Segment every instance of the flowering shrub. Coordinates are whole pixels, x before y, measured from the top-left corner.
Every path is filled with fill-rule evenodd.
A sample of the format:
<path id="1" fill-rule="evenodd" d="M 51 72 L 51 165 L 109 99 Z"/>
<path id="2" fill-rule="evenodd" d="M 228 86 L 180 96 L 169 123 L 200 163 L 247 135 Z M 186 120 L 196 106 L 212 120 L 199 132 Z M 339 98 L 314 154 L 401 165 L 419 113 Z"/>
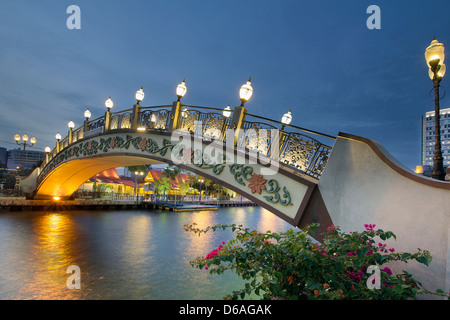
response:
<path id="1" fill-rule="evenodd" d="M 313 224 L 297 232 L 291 229 L 280 233 L 250 231 L 242 226 L 222 224 L 200 229 L 194 224 L 185 226 L 184 230 L 200 234 L 221 229 L 231 229 L 236 235 L 235 239 L 225 242 L 205 257 L 199 257 L 189 263 L 194 267 L 207 270 L 212 274 L 221 274 L 227 270 L 232 270 L 247 282 L 243 289 L 234 291 L 224 298 L 231 299 L 245 298 L 254 293 L 264 299 L 393 299 L 414 299 L 419 293 L 432 293 L 427 290 L 406 271 L 395 274 L 385 264 L 395 261 L 407 262 L 413 259 L 428 266 L 432 259 L 428 251 L 419 249 L 416 253 L 398 253 L 384 242 L 391 238 L 396 238 L 392 232 L 376 229 L 374 224 L 365 225 L 365 231 L 359 232 L 343 233 L 338 227 L 330 226 L 322 243 L 315 242 L 308 234 L 315 234 L 319 224 Z M 378 279 L 367 269 L 371 266 L 379 266 L 379 288 L 370 288 L 369 284 L 376 285 Z M 439 289 L 434 294 L 449 297 Z"/>

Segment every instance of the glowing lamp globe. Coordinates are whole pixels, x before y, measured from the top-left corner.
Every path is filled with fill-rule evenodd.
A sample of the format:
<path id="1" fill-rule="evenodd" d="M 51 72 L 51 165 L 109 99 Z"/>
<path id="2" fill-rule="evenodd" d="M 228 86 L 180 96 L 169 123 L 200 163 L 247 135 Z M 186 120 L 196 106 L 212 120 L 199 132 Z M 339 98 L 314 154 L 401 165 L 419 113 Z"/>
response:
<path id="1" fill-rule="evenodd" d="M 187 88 L 185 84 L 185 78 L 176 88 L 176 94 L 179 100 L 186 94 L 187 90 Z"/>
<path id="2" fill-rule="evenodd" d="M 239 91 L 239 96 L 242 103 L 242 104 L 248 101 L 251 97 L 253 93 L 253 89 L 251 85 L 251 77 L 250 77 L 246 84 L 242 85 Z"/>
<path id="3" fill-rule="evenodd" d="M 285 125 L 289 125 L 291 123 L 292 119 L 291 110 L 289 110 L 289 112 L 283 115 L 283 118 L 282 116 L 281 122 Z"/>
<path id="4" fill-rule="evenodd" d="M 143 91 L 143 87 L 141 87 L 137 92 L 136 90 L 135 99 L 136 99 L 138 103 L 142 101 L 144 99 L 145 95 Z"/>

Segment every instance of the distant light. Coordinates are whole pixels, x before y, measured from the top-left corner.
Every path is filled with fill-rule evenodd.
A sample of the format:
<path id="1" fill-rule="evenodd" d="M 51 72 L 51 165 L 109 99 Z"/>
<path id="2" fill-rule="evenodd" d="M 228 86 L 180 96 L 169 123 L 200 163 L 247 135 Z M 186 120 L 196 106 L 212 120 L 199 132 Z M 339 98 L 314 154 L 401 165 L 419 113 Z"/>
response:
<path id="1" fill-rule="evenodd" d="M 105 106 L 109 111 L 113 106 L 114 104 L 110 96 L 105 102 Z"/>
<path id="2" fill-rule="evenodd" d="M 26 142 L 27 142 L 29 138 L 28 137 L 25 133 L 22 137 L 23 141 Z"/>
<path id="3" fill-rule="evenodd" d="M 55 196 L 54 195 L 53 200 L 58 201 L 60 200 L 60 197 L 59 196 Z"/>
<path id="4" fill-rule="evenodd" d="M 177 86 L 176 90 L 176 94 L 178 98 L 178 101 L 186 94 L 187 90 L 187 88 L 185 84 L 185 79 Z"/>
<path id="5" fill-rule="evenodd" d="M 46 153 L 50 153 L 51 151 L 50 147 L 48 146 L 47 147 L 46 146 L 44 150 Z"/>
<path id="6" fill-rule="evenodd" d="M 239 92 L 239 96 L 242 103 L 242 105 L 250 99 L 253 93 L 253 89 L 251 85 L 251 77 L 250 77 L 246 84 L 242 85 Z"/>
<path id="7" fill-rule="evenodd" d="M 146 131 L 146 128 L 144 127 L 138 127 L 137 130 L 140 131 Z"/>
<path id="8" fill-rule="evenodd" d="M 30 142 L 33 146 L 36 142 L 36 138 L 34 136 L 30 139 Z"/>
<path id="9" fill-rule="evenodd" d="M 135 99 L 136 99 L 138 103 L 142 101 L 144 99 L 145 95 L 143 91 L 143 87 L 141 87 L 137 92 L 136 90 Z"/>
<path id="10" fill-rule="evenodd" d="M 185 107 L 182 112 L 181 114 L 182 118 L 187 118 L 188 114 L 188 109 Z"/>
<path id="11" fill-rule="evenodd" d="M 21 141 L 20 140 L 20 136 L 18 133 L 14 136 L 14 140 L 17 142 Z"/>
<path id="12" fill-rule="evenodd" d="M 223 116 L 227 118 L 229 118 L 231 114 L 231 110 L 229 105 L 225 108 L 224 108 L 223 112 Z"/>
<path id="13" fill-rule="evenodd" d="M 74 129 L 75 125 L 73 121 L 71 121 L 68 123 L 68 127 L 71 129 Z"/>
<path id="14" fill-rule="evenodd" d="M 62 140 L 60 139 L 62 138 L 60 133 L 57 133 L 55 136 L 56 140 L 58 141 Z"/>

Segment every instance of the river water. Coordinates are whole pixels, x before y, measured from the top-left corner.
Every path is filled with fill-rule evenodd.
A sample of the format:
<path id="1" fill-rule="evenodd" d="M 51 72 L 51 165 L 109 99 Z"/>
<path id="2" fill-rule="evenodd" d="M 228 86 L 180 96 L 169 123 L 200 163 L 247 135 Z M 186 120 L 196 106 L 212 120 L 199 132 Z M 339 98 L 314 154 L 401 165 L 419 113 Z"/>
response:
<path id="1" fill-rule="evenodd" d="M 80 299 L 87 300 L 112 299 L 179 300 L 222 299 L 226 294 L 243 287 L 243 281 L 234 274 L 210 275 L 207 271 L 194 268 L 188 262 L 199 256 L 204 256 L 223 242 L 234 237 L 230 231 L 218 231 L 200 236 L 184 231 L 183 225 L 195 222 L 202 228 L 219 223 L 240 224 L 255 230 L 276 232 L 288 230 L 291 226 L 262 207 L 231 207 L 210 211 L 175 212 L 168 211 L 150 210 L 23 212 L 0 212 L 0 299 Z M 67 284 L 68 277 L 67 268 L 73 265 L 80 267 L 81 289 L 68 289 Z"/>

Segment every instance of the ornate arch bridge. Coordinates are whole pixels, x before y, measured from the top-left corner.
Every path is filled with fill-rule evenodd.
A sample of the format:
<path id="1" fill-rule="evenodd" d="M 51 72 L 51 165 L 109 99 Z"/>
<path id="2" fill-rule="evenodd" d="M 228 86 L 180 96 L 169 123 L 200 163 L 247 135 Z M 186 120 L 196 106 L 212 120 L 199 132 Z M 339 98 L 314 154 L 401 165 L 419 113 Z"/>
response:
<path id="1" fill-rule="evenodd" d="M 21 183 L 22 190 L 28 193 L 29 199 L 70 199 L 73 193 L 87 180 L 96 174 L 110 168 L 135 165 L 163 163 L 174 164 L 207 177 L 245 196 L 294 225 L 300 225 L 300 221 L 305 214 L 313 215 L 308 205 L 317 188 L 317 184 L 328 160 L 335 137 L 251 114 L 242 105 L 233 110 L 182 105 L 178 100 L 171 105 L 148 107 L 141 107 L 139 102 L 131 109 L 111 113 L 109 108 L 104 115 L 91 121 L 87 120 L 78 128 L 70 128 L 67 136 L 56 144 L 55 148 L 49 152 L 43 164 Z M 314 214 L 316 221 L 319 215 L 330 224 L 329 217 L 321 211 Z"/>
<path id="2" fill-rule="evenodd" d="M 434 262 L 428 269 L 415 265 L 408 267 L 427 288 L 450 288 L 450 183 L 431 179 L 416 174 L 399 163 L 379 144 L 372 140 L 340 132 L 336 137 L 248 113 L 243 104 L 233 110 L 182 105 L 178 98 L 172 105 L 148 107 L 141 107 L 138 101 L 131 109 L 112 113 L 108 110 L 103 116 L 91 121 L 87 119 L 80 128 L 71 128 L 65 138 L 57 142 L 56 147 L 47 154 L 46 161 L 27 178 L 21 181 L 22 190 L 32 199 L 48 199 L 56 196 L 67 200 L 88 179 L 100 172 L 113 167 L 160 163 L 172 163 L 218 182 L 250 199 L 295 226 L 301 227 L 312 222 L 320 222 L 322 231 L 332 224 L 338 225 L 345 231 L 361 230 L 363 224 L 371 223 L 394 232 L 400 240 L 396 245 L 396 250 L 415 251 L 418 247 L 430 250 Z"/>

